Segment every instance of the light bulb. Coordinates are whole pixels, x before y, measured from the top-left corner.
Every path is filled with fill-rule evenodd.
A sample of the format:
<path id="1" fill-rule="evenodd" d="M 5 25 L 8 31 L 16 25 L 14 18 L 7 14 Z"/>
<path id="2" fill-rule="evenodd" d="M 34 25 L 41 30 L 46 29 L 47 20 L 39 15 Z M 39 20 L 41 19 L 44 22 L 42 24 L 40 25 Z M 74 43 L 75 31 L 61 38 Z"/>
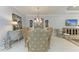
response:
<path id="1" fill-rule="evenodd" d="M 17 25 L 19 23 L 15 22 L 11 22 L 12 25 Z"/>
<path id="2" fill-rule="evenodd" d="M 34 22 L 37 22 L 35 19 Z"/>

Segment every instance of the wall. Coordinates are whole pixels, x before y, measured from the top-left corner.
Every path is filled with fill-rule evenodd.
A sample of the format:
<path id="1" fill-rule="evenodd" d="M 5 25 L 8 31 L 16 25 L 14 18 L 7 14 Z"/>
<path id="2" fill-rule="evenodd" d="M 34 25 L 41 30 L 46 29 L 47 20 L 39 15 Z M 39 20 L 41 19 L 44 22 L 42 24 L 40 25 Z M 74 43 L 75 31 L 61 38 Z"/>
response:
<path id="1" fill-rule="evenodd" d="M 7 32 L 12 30 L 13 29 L 11 24 L 12 18 L 12 13 L 15 13 L 21 16 L 23 16 L 21 14 L 11 7 L 5 6 L 7 7 L 0 7 L 0 40 L 1 40 L 5 38 L 6 38 L 6 34 Z"/>
<path id="2" fill-rule="evenodd" d="M 72 18 L 73 19 L 78 19 L 79 22 L 79 13 L 74 13 L 76 14 L 72 13 L 68 13 L 66 14 L 60 14 L 48 15 L 41 15 L 39 16 L 44 18 L 44 20 L 49 20 L 49 25 L 55 29 L 60 29 L 64 27 L 65 25 L 65 20 L 68 19 Z M 26 15 L 26 20 L 24 20 L 24 25 L 28 27 L 29 27 L 29 20 L 33 20 L 35 17 L 35 15 Z"/>
<path id="3" fill-rule="evenodd" d="M 29 27 L 29 20 L 35 20 L 33 19 L 37 16 L 35 15 L 26 15 L 26 20 L 23 20 L 23 26 Z M 48 15 L 41 15 L 39 16 L 45 19 L 43 20 L 49 20 L 49 24 L 51 27 L 51 24 L 50 24 L 52 20 L 53 17 Z"/>
<path id="4" fill-rule="evenodd" d="M 59 14 L 61 15 L 56 15 L 52 16 L 54 17 L 54 20 L 50 21 L 53 23 L 51 23 L 54 29 L 55 28 L 60 28 L 60 29 L 64 27 L 65 25 L 65 20 L 68 19 L 78 19 L 79 22 L 79 14 Z"/>

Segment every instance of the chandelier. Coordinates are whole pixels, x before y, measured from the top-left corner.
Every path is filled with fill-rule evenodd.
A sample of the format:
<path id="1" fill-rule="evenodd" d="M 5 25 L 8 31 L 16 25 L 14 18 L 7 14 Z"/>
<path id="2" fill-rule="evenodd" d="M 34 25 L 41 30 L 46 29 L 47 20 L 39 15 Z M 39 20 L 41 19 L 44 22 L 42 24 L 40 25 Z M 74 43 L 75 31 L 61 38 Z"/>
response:
<path id="1" fill-rule="evenodd" d="M 34 18 L 34 22 L 40 25 L 42 23 L 42 19 L 39 15 L 39 6 L 37 9 L 37 15 L 35 19 Z"/>

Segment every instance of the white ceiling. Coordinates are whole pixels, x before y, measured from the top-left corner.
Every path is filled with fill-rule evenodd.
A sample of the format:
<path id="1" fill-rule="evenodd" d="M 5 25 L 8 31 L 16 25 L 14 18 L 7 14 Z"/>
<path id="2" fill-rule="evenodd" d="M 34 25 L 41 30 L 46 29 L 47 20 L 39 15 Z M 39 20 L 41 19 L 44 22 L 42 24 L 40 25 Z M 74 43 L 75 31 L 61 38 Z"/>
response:
<path id="1" fill-rule="evenodd" d="M 47 15 L 56 14 L 60 14 L 67 13 L 69 11 L 74 11 L 72 10 L 79 12 L 79 7 L 77 6 L 78 7 L 68 6 L 70 7 L 64 6 L 15 6 L 12 8 L 14 8 L 21 13 L 25 15 L 36 15 L 38 13 L 37 8 L 39 7 L 39 14 L 42 15 Z"/>

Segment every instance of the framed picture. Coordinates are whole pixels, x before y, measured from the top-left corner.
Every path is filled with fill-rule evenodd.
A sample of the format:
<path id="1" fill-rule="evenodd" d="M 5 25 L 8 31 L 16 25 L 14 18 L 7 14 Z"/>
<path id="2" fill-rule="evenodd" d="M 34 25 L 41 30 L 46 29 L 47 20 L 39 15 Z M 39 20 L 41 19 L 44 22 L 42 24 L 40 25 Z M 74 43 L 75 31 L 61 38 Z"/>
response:
<path id="1" fill-rule="evenodd" d="M 78 20 L 76 19 L 68 19 L 65 21 L 65 25 L 68 26 L 77 26 L 78 24 Z"/>
<path id="2" fill-rule="evenodd" d="M 30 27 L 33 27 L 33 20 L 30 20 Z"/>
<path id="3" fill-rule="evenodd" d="M 48 24 L 48 20 L 45 20 L 45 27 L 46 27 L 50 26 Z"/>
<path id="4" fill-rule="evenodd" d="M 17 30 L 22 29 L 22 18 L 19 16 L 13 13 L 12 14 L 12 18 L 13 22 L 17 22 L 18 24 L 17 25 L 13 25 L 13 30 Z"/>

